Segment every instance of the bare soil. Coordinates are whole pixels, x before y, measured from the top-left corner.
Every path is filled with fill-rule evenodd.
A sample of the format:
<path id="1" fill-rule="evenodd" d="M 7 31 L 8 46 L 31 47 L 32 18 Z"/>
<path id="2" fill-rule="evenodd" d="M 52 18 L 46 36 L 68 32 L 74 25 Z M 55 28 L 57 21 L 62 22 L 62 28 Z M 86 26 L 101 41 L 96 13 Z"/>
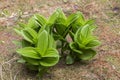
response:
<path id="1" fill-rule="evenodd" d="M 120 0 L 0 0 L 0 80 L 41 80 L 36 77 L 36 72 L 29 71 L 26 67 L 25 65 L 15 62 L 19 59 L 19 55 L 17 55 L 15 51 L 18 47 L 13 44 L 12 41 L 14 40 L 18 40 L 22 37 L 19 37 L 13 30 L 13 28 L 18 26 L 17 23 L 20 22 L 27 22 L 28 18 L 32 16 L 33 14 L 38 13 L 39 13 L 47 17 L 53 12 L 56 8 L 61 7 L 67 16 L 68 15 L 77 11 L 81 11 L 85 16 L 87 18 L 94 19 L 96 20 L 96 24 L 98 27 L 95 33 L 98 37 L 102 43 L 102 45 L 96 48 L 96 49 L 98 53 L 93 60 L 85 62 L 76 62 L 75 64 L 71 65 L 67 65 L 64 63 L 64 59 L 63 59 L 55 66 L 51 68 L 50 68 L 49 72 L 44 75 L 43 80 L 120 80 Z"/>

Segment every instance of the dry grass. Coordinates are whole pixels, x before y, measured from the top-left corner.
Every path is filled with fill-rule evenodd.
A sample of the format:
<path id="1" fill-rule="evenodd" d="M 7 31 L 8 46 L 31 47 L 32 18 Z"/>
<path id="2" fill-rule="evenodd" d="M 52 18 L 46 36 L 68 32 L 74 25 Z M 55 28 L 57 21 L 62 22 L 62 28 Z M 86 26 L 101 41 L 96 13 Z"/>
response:
<path id="1" fill-rule="evenodd" d="M 46 74 L 43 78 L 43 80 L 119 80 L 120 78 L 120 62 L 119 64 L 120 58 L 120 0 L 10 0 L 4 1 L 6 0 L 0 0 L 0 80 L 40 80 L 36 77 L 36 73 L 28 70 L 25 66 L 16 62 L 16 60 L 20 57 L 14 51 L 18 48 L 11 41 L 19 39 L 19 35 L 18 37 L 13 31 L 13 27 L 14 25 L 15 27 L 18 22 L 26 22 L 29 17 L 35 13 L 39 13 L 47 17 L 53 12 L 56 8 L 61 7 L 66 14 L 67 15 L 73 12 L 80 11 L 84 14 L 86 18 L 91 18 L 96 20 L 96 24 L 98 25 L 98 30 L 97 28 L 96 34 L 102 42 L 101 46 L 97 48 L 98 52 L 98 54 L 92 61 L 86 62 L 78 62 L 73 65 L 67 66 L 69 65 L 65 65 L 64 60 L 63 58 L 60 62 L 60 63 L 50 69 L 49 73 Z"/>

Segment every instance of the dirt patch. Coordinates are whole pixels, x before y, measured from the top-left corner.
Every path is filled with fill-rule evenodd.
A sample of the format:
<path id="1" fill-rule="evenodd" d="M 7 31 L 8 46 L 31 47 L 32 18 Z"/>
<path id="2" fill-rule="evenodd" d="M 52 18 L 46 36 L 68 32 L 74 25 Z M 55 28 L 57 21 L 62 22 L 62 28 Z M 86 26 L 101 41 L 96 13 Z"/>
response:
<path id="1" fill-rule="evenodd" d="M 17 26 L 16 24 L 19 22 L 26 22 L 30 16 L 31 16 L 35 13 L 39 13 L 47 17 L 53 12 L 56 8 L 61 7 L 66 14 L 67 15 L 74 12 L 79 11 L 83 12 L 86 18 L 91 18 L 96 20 L 96 25 L 97 23 L 98 27 L 95 33 L 101 41 L 102 45 L 96 48 L 98 52 L 97 56 L 92 60 L 87 62 L 77 62 L 74 64 L 69 66 L 64 63 L 64 59 L 63 59 L 55 66 L 51 68 L 50 69 L 48 73 L 44 75 L 43 80 L 119 80 L 120 78 L 120 62 L 119 64 L 120 58 L 120 18 L 119 9 L 120 1 L 118 0 L 67 0 L 18 0 L 10 0 L 4 1 L 6 0 L 1 0 L 0 3 L 0 12 L 1 10 L 0 17 L 0 76 L 1 80 L 38 80 L 36 73 L 28 70 L 25 65 L 20 64 L 16 62 L 19 57 L 16 53 L 15 51 L 17 47 L 11 42 L 14 40 L 19 40 L 20 38 L 13 30 L 13 26 Z"/>

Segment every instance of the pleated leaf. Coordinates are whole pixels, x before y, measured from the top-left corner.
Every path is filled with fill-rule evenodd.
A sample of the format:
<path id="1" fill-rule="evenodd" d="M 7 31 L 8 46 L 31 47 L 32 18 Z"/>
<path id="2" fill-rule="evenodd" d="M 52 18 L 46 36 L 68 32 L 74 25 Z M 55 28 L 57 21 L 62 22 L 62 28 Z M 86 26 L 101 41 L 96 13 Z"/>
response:
<path id="1" fill-rule="evenodd" d="M 89 60 L 93 58 L 96 54 L 97 53 L 93 50 L 91 49 L 87 49 L 82 52 L 84 53 L 78 56 L 78 57 L 83 60 Z"/>
<path id="2" fill-rule="evenodd" d="M 41 58 L 39 54 L 37 53 L 33 47 L 26 47 L 24 48 L 18 49 L 17 52 L 18 53 L 23 56 L 26 57 L 32 58 L 35 59 L 40 59 Z"/>
<path id="3" fill-rule="evenodd" d="M 46 51 L 48 47 L 48 32 L 44 30 L 40 33 L 39 32 L 38 39 L 37 47 L 39 50 L 41 55 L 45 55 L 44 54 Z"/>
<path id="4" fill-rule="evenodd" d="M 58 63 L 59 59 L 59 55 L 57 50 L 52 48 L 50 49 L 48 49 L 46 53 L 45 53 L 40 62 L 41 65 L 44 66 L 49 66 L 47 67 L 52 66 Z"/>

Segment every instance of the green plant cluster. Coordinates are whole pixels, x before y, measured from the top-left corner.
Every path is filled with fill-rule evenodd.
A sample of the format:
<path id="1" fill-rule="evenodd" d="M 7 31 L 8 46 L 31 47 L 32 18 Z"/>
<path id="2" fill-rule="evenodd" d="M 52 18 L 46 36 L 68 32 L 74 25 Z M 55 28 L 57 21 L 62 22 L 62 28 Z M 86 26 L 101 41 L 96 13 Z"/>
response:
<path id="1" fill-rule="evenodd" d="M 60 56 L 66 58 L 66 64 L 73 64 L 75 61 L 80 60 L 89 60 L 93 58 L 96 54 L 96 52 L 93 48 L 96 46 L 100 45 L 100 41 L 97 39 L 95 35 L 93 35 L 93 31 L 95 30 L 96 26 L 94 22 L 94 20 L 86 20 L 81 12 L 74 13 L 70 15 L 67 18 L 65 15 L 62 11 L 61 9 L 57 9 L 49 18 L 45 18 L 44 16 L 37 14 L 30 18 L 27 24 L 21 23 L 19 25 L 20 27 L 14 29 L 17 33 L 23 37 L 23 39 L 19 41 L 19 44 L 21 44 L 22 48 L 18 49 L 17 52 L 18 53 L 21 55 L 21 60 L 20 58 L 19 62 L 25 63 L 30 69 L 39 71 L 39 74 L 42 75 L 49 67 L 53 66 L 58 63 Z M 59 49 L 59 53 L 58 51 Z"/>

